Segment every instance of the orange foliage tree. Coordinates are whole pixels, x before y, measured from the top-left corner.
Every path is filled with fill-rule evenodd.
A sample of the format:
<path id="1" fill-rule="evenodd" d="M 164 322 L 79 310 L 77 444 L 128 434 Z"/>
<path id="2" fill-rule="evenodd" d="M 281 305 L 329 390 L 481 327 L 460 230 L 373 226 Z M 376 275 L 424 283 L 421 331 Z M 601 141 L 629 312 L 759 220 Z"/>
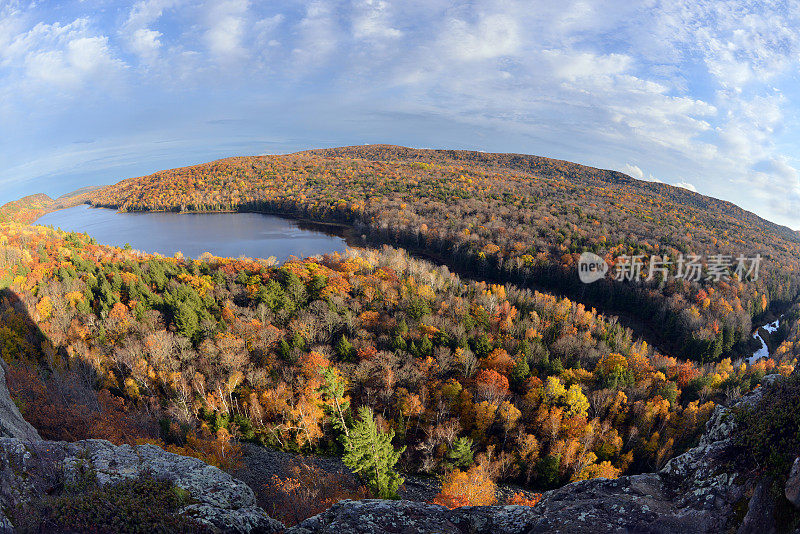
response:
<path id="1" fill-rule="evenodd" d="M 434 498 L 433 503 L 442 505 L 452 509 L 458 507 L 467 506 L 491 505 L 496 503 L 496 485 L 482 465 L 477 465 L 464 472 L 458 469 L 453 471 L 444 478 L 440 493 Z"/>

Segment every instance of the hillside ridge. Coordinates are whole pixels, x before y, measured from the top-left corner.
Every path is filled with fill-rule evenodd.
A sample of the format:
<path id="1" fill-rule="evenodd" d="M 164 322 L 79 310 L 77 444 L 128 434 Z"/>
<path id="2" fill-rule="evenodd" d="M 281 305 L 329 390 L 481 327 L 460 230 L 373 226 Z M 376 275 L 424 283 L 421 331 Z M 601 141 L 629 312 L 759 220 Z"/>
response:
<path id="1" fill-rule="evenodd" d="M 558 164 L 591 176 L 593 180 L 611 185 L 636 185 L 668 198 L 670 193 L 705 209 L 716 209 L 727 214 L 745 217 L 747 221 L 765 225 L 786 237 L 800 241 L 800 232 L 773 222 L 739 206 L 735 203 L 666 183 L 638 179 L 617 170 L 600 168 L 570 161 L 529 154 L 450 149 L 412 148 L 399 145 L 381 144 L 369 144 L 304 150 L 280 154 L 241 156 L 231 156 L 198 164 L 166 169 L 149 174 L 122 179 L 116 184 L 83 188 L 89 192 L 112 188 L 122 184 L 177 171 L 221 164 L 245 163 L 260 160 L 293 156 L 348 157 L 374 161 L 389 161 L 400 158 L 411 161 L 422 160 L 423 156 L 438 156 L 438 160 L 456 163 L 470 163 L 479 162 L 514 171 L 541 173 L 543 165 Z M 499 158 L 499 163 L 489 158 Z"/>
<path id="2" fill-rule="evenodd" d="M 800 238 L 794 230 L 763 218 L 739 206 L 735 203 L 666 183 L 638 179 L 617 170 L 599 168 L 570 161 L 523 153 L 490 152 L 470 150 L 444 149 L 422 149 L 386 144 L 372 144 L 370 145 L 355 145 L 332 148 L 307 150 L 291 153 L 340 157 L 350 156 L 370 160 L 387 161 L 394 157 L 412 160 L 421 160 L 423 156 L 434 155 L 444 161 L 472 163 L 476 160 L 484 164 L 491 164 L 511 170 L 535 173 L 541 173 L 543 167 L 556 163 L 589 176 L 593 179 L 610 184 L 635 185 L 649 189 L 654 193 L 663 194 L 667 192 L 682 196 L 684 200 L 696 202 L 699 207 L 722 210 L 733 215 L 743 216 L 752 221 L 772 225 L 775 229 L 788 237 Z"/>
<path id="3" fill-rule="evenodd" d="M 403 247 L 472 277 L 532 287 L 576 299 L 609 314 L 629 316 L 632 309 L 644 310 L 645 324 L 633 327 L 650 342 L 674 354 L 704 361 L 748 355 L 752 319 L 784 309 L 800 294 L 800 237 L 793 231 L 763 219 L 732 204 L 672 186 L 637 180 L 625 174 L 537 156 L 372 145 L 315 150 L 276 156 L 235 157 L 129 179 L 87 194 L 92 205 L 128 211 L 253 211 L 346 225 L 369 246 L 384 245 Z M 650 260 L 665 255 L 672 259 L 662 284 L 654 280 L 626 283 L 613 275 L 591 285 L 579 284 L 576 274 L 580 253 L 590 251 L 604 258 L 611 271 L 620 256 L 641 257 L 646 278 Z M 679 278 L 676 257 L 698 255 L 706 266 L 710 258 L 727 258 L 731 264 L 746 258 L 761 258 L 756 280 L 726 285 L 723 292 L 714 292 L 707 278 L 689 284 Z M 698 308 L 700 322 L 694 321 L 691 307 L 701 288 L 713 302 Z M 731 304 L 735 315 L 723 312 Z"/>

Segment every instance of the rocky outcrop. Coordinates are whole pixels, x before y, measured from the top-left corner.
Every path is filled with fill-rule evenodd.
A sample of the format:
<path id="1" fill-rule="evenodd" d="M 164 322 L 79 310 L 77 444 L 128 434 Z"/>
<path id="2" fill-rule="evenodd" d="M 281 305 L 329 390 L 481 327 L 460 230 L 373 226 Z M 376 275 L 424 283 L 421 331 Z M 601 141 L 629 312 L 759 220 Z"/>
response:
<path id="1" fill-rule="evenodd" d="M 147 474 L 172 481 L 175 485 L 186 490 L 195 502 L 183 508 L 180 512 L 208 526 L 223 532 L 252 533 L 283 531 L 283 525 L 267 516 L 263 510 L 256 506 L 254 494 L 248 486 L 224 472 L 197 459 L 169 453 L 153 445 L 116 446 L 105 440 L 88 440 L 71 443 L 43 441 L 26 442 L 15 438 L 0 438 L 0 505 L 6 510 L 52 493 L 82 477 L 96 477 L 97 483 L 104 484 Z M 10 522 L 4 516 L 0 520 L 0 530 L 10 532 Z"/>
<path id="2" fill-rule="evenodd" d="M 508 506 L 465 507 L 452 510 L 436 505 L 407 501 L 384 501 L 380 500 L 342 501 L 323 513 L 287 530 L 287 534 L 399 532 L 410 533 L 459 533 L 487 532 L 507 534 L 558 533 L 594 534 L 598 532 L 699 533 L 721 532 L 720 513 L 712 509 L 683 509 L 668 493 L 659 475 L 648 474 L 626 477 L 615 480 L 595 480 L 572 484 L 548 493 L 536 507 Z"/>
<path id="3" fill-rule="evenodd" d="M 11 398 L 6 385 L 5 368 L 5 362 L 0 358 L 0 437 L 18 438 L 25 441 L 33 441 L 41 439 L 38 433 L 34 427 L 24 420 L 18 408 Z"/>
<path id="4" fill-rule="evenodd" d="M 669 461 L 660 472 L 622 477 L 614 480 L 600 479 L 576 482 L 546 493 L 535 507 L 510 506 L 468 507 L 450 510 L 442 506 L 408 501 L 344 501 L 288 530 L 287 534 L 312 534 L 351 532 L 456 533 L 493 532 L 505 534 L 618 532 L 623 533 L 712 533 L 730 531 L 769 533 L 771 514 L 764 515 L 763 511 L 768 505 L 764 482 L 750 480 L 740 474 L 727 472 L 730 436 L 735 424 L 728 408 L 718 406 L 707 424 L 706 430 L 698 446 Z M 740 405 L 757 403 L 761 397 L 761 389 L 740 400 Z M 741 520 L 744 510 L 748 520 Z"/>
<path id="5" fill-rule="evenodd" d="M 360 501 L 341 501 L 325 512 L 309 519 L 297 526 L 287 530 L 285 534 L 304 534 L 321 532 L 354 533 L 396 532 L 409 533 L 451 533 L 488 532 L 500 534 L 509 534 L 519 532 L 528 532 L 533 524 L 529 508 L 517 506 L 493 507 L 467 507 L 450 510 L 442 506 L 410 501 L 364 500 Z"/>
<path id="6" fill-rule="evenodd" d="M 774 515 L 775 511 L 775 502 L 770 493 L 771 480 L 764 480 L 757 484 L 750 499 L 747 512 L 742 522 L 737 531 L 737 534 L 774 534 L 778 531 L 775 527 Z"/>
<path id="7" fill-rule="evenodd" d="M 785 489 L 784 494 L 788 501 L 796 508 L 800 508 L 800 457 L 797 457 L 794 461 L 785 485 Z"/>
<path id="8" fill-rule="evenodd" d="M 172 482 L 191 496 L 193 503 L 183 508 L 180 512 L 219 532 L 256 533 L 282 532 L 285 526 L 271 518 L 257 505 L 251 488 L 228 474 L 197 459 L 169 453 L 154 445 L 116 446 L 106 440 L 88 440 L 71 443 L 43 441 L 36 430 L 24 419 L 10 397 L 5 380 L 5 363 L 0 360 L 0 533 L 14 532 L 12 524 L 4 512 L 38 499 L 45 495 L 57 494 L 63 487 L 77 481 L 79 477 L 93 477 L 100 485 L 146 474 Z"/>

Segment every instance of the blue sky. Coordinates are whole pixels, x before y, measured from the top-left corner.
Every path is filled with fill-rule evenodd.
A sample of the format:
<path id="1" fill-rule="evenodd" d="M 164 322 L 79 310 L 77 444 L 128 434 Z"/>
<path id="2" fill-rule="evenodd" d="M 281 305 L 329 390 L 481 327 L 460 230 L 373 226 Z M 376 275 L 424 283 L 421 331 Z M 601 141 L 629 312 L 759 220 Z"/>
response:
<path id="1" fill-rule="evenodd" d="M 642 179 L 659 180 L 732 201 L 776 222 L 800 229 L 799 136 L 800 6 L 788 2 L 716 0 L 502 1 L 377 0 L 260 2 L 243 0 L 191 2 L 181 0 L 28 2 L 0 0 L 0 203 L 39 191 L 56 196 L 84 185 L 113 183 L 128 177 L 232 155 L 283 153 L 302 149 L 369 143 L 390 143 L 423 148 L 456 148 L 537 154 L 620 170 Z"/>

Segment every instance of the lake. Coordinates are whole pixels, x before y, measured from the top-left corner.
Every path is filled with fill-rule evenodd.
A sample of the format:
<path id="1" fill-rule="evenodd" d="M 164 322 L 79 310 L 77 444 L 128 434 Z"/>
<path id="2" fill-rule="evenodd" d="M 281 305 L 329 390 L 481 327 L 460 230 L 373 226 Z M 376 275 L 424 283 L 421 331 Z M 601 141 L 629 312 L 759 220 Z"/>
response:
<path id="1" fill-rule="evenodd" d="M 121 247 L 127 244 L 140 251 L 172 256 L 179 251 L 188 257 L 197 258 L 206 251 L 218 257 L 239 257 L 266 258 L 273 256 L 283 262 L 290 256 L 303 257 L 343 251 L 348 247 L 344 238 L 334 234 L 338 228 L 300 222 L 275 216 L 253 213 L 215 213 L 187 214 L 152 212 L 138 213 L 122 213 L 112 210 L 81 205 L 45 214 L 33 224 L 48 225 L 68 231 L 86 233 L 102 244 Z"/>

